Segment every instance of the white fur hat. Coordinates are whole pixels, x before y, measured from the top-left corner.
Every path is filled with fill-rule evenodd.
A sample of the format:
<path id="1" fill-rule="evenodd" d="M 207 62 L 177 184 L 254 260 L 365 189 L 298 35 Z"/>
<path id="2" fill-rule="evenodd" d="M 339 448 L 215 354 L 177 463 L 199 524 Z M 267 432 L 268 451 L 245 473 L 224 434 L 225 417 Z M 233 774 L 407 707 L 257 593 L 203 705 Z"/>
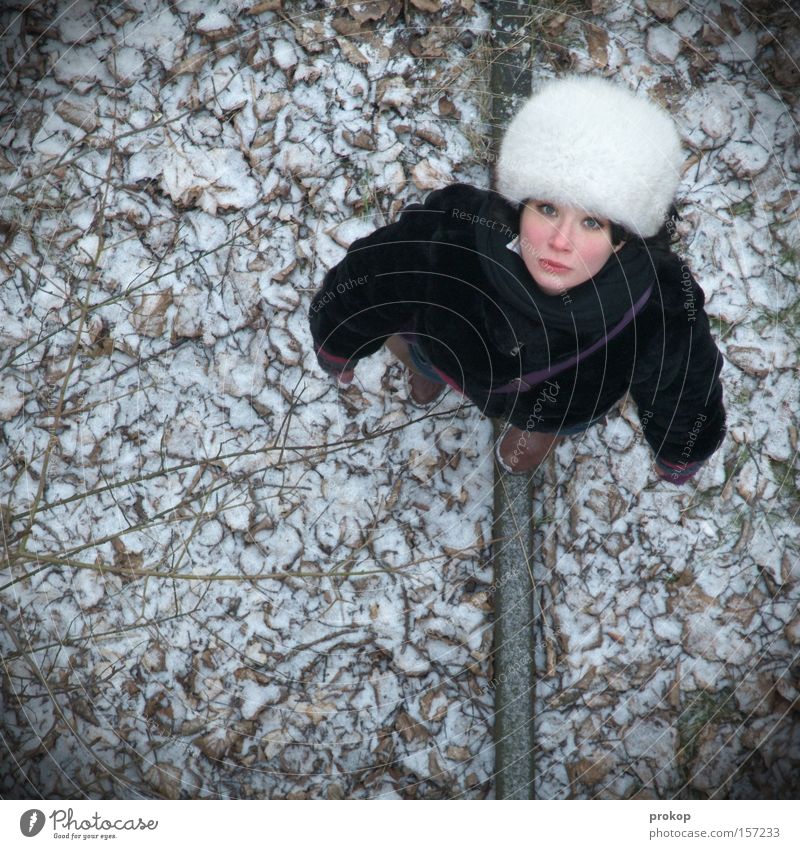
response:
<path id="1" fill-rule="evenodd" d="M 643 237 L 654 235 L 662 226 L 680 180 L 684 157 L 678 132 L 670 115 L 661 107 L 621 85 L 600 77 L 575 75 L 546 83 L 525 104 L 509 125 L 502 142 L 497 165 L 497 190 L 515 204 L 531 198 L 569 204 L 610 220 Z"/>

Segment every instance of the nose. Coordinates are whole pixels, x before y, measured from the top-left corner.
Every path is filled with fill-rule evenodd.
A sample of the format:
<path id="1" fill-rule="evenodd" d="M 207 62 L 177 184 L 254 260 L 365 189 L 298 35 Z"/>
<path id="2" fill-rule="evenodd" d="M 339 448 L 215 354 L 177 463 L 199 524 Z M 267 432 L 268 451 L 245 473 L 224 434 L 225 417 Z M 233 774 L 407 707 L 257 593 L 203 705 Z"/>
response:
<path id="1" fill-rule="evenodd" d="M 572 241 L 569 223 L 563 220 L 553 224 L 548 241 L 549 246 L 554 250 L 563 252 L 572 249 Z"/>

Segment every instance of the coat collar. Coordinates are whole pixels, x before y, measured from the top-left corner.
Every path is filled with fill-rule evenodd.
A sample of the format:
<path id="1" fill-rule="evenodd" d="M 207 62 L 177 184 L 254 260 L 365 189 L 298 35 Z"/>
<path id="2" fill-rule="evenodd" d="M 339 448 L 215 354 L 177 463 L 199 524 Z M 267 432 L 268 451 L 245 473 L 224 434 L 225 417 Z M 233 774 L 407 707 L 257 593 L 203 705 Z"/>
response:
<path id="1" fill-rule="evenodd" d="M 519 252 L 519 209 L 494 192 L 488 192 L 479 218 L 499 222 L 504 226 L 487 227 L 478 222 L 474 223 L 476 244 L 484 271 L 503 313 L 503 328 L 495 328 L 496 341 L 506 353 L 513 353 L 523 346 L 541 342 L 544 334 L 547 349 L 560 336 L 572 341 L 570 347 L 588 345 L 606 334 L 641 297 L 656 277 L 653 259 L 638 243 L 629 243 L 612 256 L 596 275 L 583 283 L 558 295 L 549 295 L 542 291 L 530 275 Z"/>

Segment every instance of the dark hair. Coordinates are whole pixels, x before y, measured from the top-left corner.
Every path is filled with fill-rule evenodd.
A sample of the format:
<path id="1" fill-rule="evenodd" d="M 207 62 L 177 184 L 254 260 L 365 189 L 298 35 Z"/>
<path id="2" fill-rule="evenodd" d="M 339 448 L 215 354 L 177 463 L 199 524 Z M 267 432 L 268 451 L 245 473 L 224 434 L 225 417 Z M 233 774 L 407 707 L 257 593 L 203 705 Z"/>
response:
<path id="1" fill-rule="evenodd" d="M 615 246 L 623 242 L 638 241 L 649 250 L 660 249 L 669 251 L 672 245 L 677 239 L 676 221 L 682 219 L 673 203 L 669 209 L 662 225 L 658 232 L 652 236 L 646 238 L 633 234 L 621 225 L 610 221 L 611 233 L 611 242 Z"/>

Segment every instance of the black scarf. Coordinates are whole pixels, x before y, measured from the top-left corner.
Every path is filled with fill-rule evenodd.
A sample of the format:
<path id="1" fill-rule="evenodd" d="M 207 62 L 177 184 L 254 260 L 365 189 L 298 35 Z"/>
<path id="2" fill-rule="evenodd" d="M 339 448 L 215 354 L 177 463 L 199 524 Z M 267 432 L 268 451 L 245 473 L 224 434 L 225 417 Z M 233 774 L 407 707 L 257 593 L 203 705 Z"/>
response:
<path id="1" fill-rule="evenodd" d="M 630 241 L 611 256 L 599 272 L 583 283 L 558 295 L 548 295 L 533 281 L 521 256 L 506 246 L 519 234 L 520 211 L 501 196 L 491 192 L 484 203 L 479 216 L 493 225 L 475 223 L 476 246 L 491 289 L 496 293 L 496 315 L 487 318 L 487 328 L 495 343 L 504 354 L 515 355 L 523 349 L 523 358 L 527 368 L 544 368 L 562 357 L 587 347 L 604 336 L 643 295 L 656 279 L 653 257 L 639 241 Z"/>

